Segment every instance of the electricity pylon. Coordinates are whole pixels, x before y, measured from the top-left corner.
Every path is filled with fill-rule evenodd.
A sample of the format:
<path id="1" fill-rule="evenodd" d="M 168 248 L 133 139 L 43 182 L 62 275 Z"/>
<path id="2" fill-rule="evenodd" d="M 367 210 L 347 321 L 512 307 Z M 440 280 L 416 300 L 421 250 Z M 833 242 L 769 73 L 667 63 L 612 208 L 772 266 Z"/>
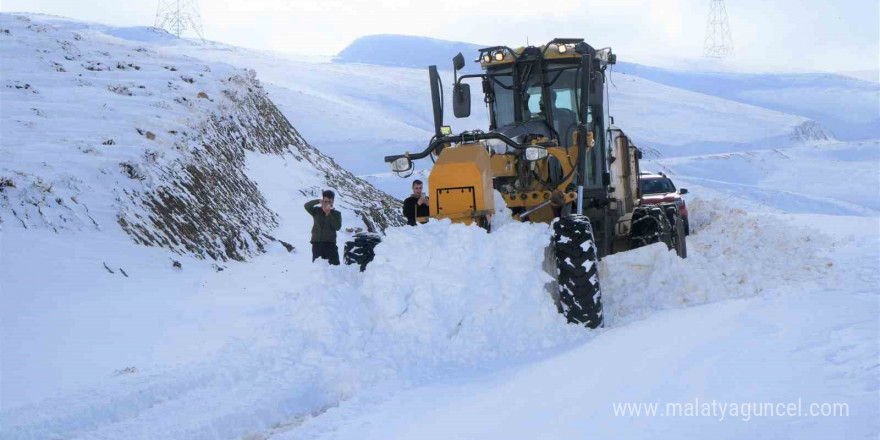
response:
<path id="1" fill-rule="evenodd" d="M 731 57 L 735 54 L 726 10 L 724 0 L 711 0 L 709 15 L 704 44 L 703 56 L 711 58 L 722 58 Z"/>
<path id="2" fill-rule="evenodd" d="M 180 38 L 183 32 L 189 29 L 193 30 L 204 44 L 204 38 L 198 4 L 198 0 L 158 0 L 158 3 L 155 24 L 156 28 L 164 29 Z"/>

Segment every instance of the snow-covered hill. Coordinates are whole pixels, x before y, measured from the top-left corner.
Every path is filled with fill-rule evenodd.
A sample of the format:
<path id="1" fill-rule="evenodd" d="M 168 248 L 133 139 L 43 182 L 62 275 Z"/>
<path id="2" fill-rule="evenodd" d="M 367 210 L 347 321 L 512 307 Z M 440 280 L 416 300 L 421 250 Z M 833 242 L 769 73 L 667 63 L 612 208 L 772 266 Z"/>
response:
<path id="1" fill-rule="evenodd" d="M 856 140 L 875 139 L 880 137 L 880 83 L 829 73 L 774 74 L 768 73 L 738 73 L 703 71 L 679 71 L 623 62 L 615 70 L 671 86 L 801 116 L 818 121 L 833 132 L 842 140 Z"/>
<path id="2" fill-rule="evenodd" d="M 267 203 L 264 192 L 253 179 L 255 167 L 247 162 L 264 162 L 267 155 L 284 168 L 289 180 L 272 182 L 286 189 L 291 200 L 303 201 L 317 196 L 322 188 L 335 188 L 340 194 L 340 207 L 356 221 L 348 224 L 377 230 L 399 224 L 398 202 L 338 166 L 334 161 L 308 144 L 272 103 L 253 72 L 168 54 L 154 44 L 174 39 L 150 28 L 113 32 L 60 20 L 2 15 L 3 102 L 0 218 L 11 228 L 66 230 L 103 230 L 121 227 L 136 243 L 166 247 L 178 253 L 190 253 L 217 260 L 241 260 L 256 255 L 277 238 L 271 236 L 281 220 Z"/>
<path id="3" fill-rule="evenodd" d="M 880 166 L 880 140 L 841 143 L 828 142 L 799 147 L 661 159 L 647 165 L 671 173 L 674 177 L 740 198 L 753 201 L 785 212 L 868 216 L 875 217 L 880 215 Z"/>

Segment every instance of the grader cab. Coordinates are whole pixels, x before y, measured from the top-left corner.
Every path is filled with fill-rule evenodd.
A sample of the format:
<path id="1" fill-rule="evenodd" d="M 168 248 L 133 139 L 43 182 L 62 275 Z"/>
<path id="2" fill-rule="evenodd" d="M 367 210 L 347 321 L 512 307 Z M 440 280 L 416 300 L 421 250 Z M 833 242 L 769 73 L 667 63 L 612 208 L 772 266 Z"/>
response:
<path id="1" fill-rule="evenodd" d="M 557 38 L 542 46 L 513 49 L 502 45 L 480 49 L 478 59 L 483 73 L 458 75 L 465 63 L 461 53 L 453 59 L 454 76 L 452 90 L 453 115 L 462 119 L 471 115 L 471 82 L 479 82 L 489 117 L 489 128 L 454 134 L 443 122 L 444 108 L 442 85 L 436 66 L 429 66 L 435 133 L 424 151 L 384 157 L 396 174 L 403 176 L 411 174 L 416 160 L 430 157 L 435 161 L 428 179 L 430 217 L 418 220 L 445 219 L 491 229 L 491 217 L 496 213 L 495 192 L 499 193 L 517 220 L 552 223 L 553 231 L 549 266 L 558 281 L 551 295 L 567 320 L 594 328 L 603 324 L 601 297 L 596 262 L 605 255 L 661 241 L 684 257 L 686 251 L 681 219 L 675 205 L 640 205 L 639 164 L 641 153 L 608 114 L 607 68 L 617 62 L 610 48 L 596 50 L 581 39 Z M 360 265 L 364 270 L 381 238 L 363 234 L 345 245 L 345 262 Z"/>

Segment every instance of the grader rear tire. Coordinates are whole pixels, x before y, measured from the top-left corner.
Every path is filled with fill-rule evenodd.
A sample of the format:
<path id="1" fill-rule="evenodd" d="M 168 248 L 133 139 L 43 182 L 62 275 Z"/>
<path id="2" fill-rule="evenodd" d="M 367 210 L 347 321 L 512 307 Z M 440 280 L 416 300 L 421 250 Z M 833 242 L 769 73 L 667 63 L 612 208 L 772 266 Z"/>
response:
<path id="1" fill-rule="evenodd" d="M 632 248 L 636 248 L 646 246 L 654 243 L 661 242 L 665 243 L 669 249 L 673 249 L 673 231 L 672 226 L 666 214 L 662 208 L 655 205 L 650 205 L 637 208 L 633 211 L 632 220 L 632 233 L 631 238 Z"/>
<path id="2" fill-rule="evenodd" d="M 552 250 L 555 257 L 557 270 L 559 307 L 569 323 L 580 324 L 592 329 L 603 326 L 604 322 L 598 273 L 598 261 L 592 226 L 588 218 L 580 214 L 558 218 L 553 224 Z"/>

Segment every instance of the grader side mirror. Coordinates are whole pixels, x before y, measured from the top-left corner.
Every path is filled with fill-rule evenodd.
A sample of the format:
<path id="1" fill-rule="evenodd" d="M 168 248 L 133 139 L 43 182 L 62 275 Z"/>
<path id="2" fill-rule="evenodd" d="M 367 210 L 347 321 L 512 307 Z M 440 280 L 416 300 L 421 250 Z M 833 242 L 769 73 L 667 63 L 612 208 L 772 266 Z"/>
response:
<path id="1" fill-rule="evenodd" d="M 470 116 L 471 107 L 470 100 L 470 86 L 467 84 L 462 84 L 458 81 L 457 72 L 465 67 L 465 61 L 462 54 L 458 53 L 453 59 L 454 74 L 453 99 L 453 113 L 456 118 L 465 118 Z"/>
<path id="2" fill-rule="evenodd" d="M 453 89 L 453 113 L 456 118 L 465 118 L 470 116 L 471 110 L 471 100 L 470 85 L 466 84 L 456 83 Z"/>
<path id="3" fill-rule="evenodd" d="M 685 188 L 680 188 L 679 192 L 682 196 L 683 195 L 688 193 L 688 190 Z"/>

